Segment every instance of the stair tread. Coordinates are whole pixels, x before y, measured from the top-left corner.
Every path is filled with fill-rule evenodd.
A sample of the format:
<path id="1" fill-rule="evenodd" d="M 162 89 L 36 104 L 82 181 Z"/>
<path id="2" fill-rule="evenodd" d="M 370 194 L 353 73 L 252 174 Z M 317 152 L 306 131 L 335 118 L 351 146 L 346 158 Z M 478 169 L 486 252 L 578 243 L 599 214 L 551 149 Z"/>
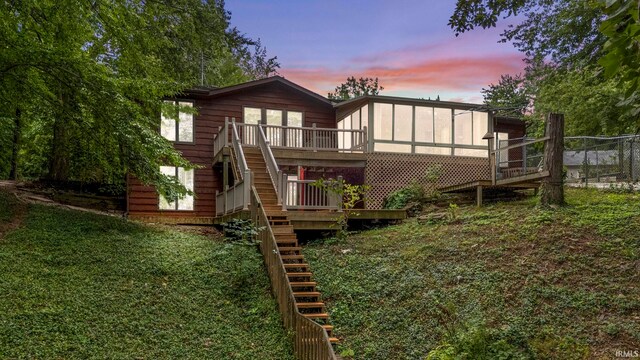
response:
<path id="1" fill-rule="evenodd" d="M 289 260 L 304 259 L 304 255 L 281 255 L 281 258 L 284 260 Z"/>
<path id="2" fill-rule="evenodd" d="M 313 282 L 312 281 L 308 282 L 290 282 L 290 285 L 293 286 L 313 286 L 317 285 L 317 282 Z"/>
<path id="3" fill-rule="evenodd" d="M 331 343 L 335 343 L 339 342 L 339 339 L 334 337 L 330 337 L 329 340 Z"/>
<path id="4" fill-rule="evenodd" d="M 312 275 L 312 273 L 310 272 L 289 272 L 291 273 L 287 273 L 288 277 L 311 277 Z"/>
<path id="5" fill-rule="evenodd" d="M 312 313 L 310 314 L 301 314 L 304 316 L 310 318 L 322 318 L 327 319 L 329 316 L 329 314 L 325 313 Z"/>
<path id="6" fill-rule="evenodd" d="M 328 325 L 324 324 L 326 325 L 321 325 L 324 329 L 329 331 L 332 330 L 333 330 L 334 326 L 330 325 Z"/>
<path id="7" fill-rule="evenodd" d="M 287 268 L 297 268 L 304 267 L 308 267 L 310 266 L 306 263 L 296 263 L 294 264 L 284 264 L 284 267 Z"/>
<path id="8" fill-rule="evenodd" d="M 325 306 L 325 303 L 321 302 L 297 302 L 298 309 L 299 308 L 312 308 L 316 307 L 321 308 Z"/>
<path id="9" fill-rule="evenodd" d="M 302 250 L 302 247 L 296 246 L 292 247 L 280 247 L 278 248 L 280 252 L 287 251 L 298 251 Z"/>
<path id="10" fill-rule="evenodd" d="M 302 297 L 309 296 L 307 297 L 320 296 L 321 294 L 322 293 L 315 291 L 311 291 L 313 292 L 293 292 L 293 295 L 296 296 Z"/>

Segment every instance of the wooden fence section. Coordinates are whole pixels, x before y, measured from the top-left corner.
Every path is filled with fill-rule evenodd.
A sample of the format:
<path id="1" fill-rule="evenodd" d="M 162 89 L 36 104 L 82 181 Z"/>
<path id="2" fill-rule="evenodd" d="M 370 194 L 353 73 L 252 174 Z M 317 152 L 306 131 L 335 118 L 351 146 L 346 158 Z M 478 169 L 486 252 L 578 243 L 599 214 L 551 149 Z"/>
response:
<path id="1" fill-rule="evenodd" d="M 255 225 L 264 228 L 257 236 L 271 282 L 271 286 L 278 305 L 279 310 L 282 316 L 285 328 L 293 332 L 294 340 L 294 353 L 297 359 L 330 360 L 336 360 L 335 354 L 326 331 L 323 327 L 299 313 L 297 309 L 295 300 L 274 235 L 256 189 L 252 187 L 252 200 L 251 215 Z"/>
<path id="2" fill-rule="evenodd" d="M 426 171 L 432 167 L 439 167 L 441 171 L 440 178 L 433 184 L 436 188 L 480 180 L 491 180 L 491 172 L 489 159 L 485 158 L 439 155 L 387 153 L 367 153 L 367 165 L 365 171 L 365 183 L 372 187 L 367 195 L 366 209 L 381 209 L 385 197 L 392 192 L 405 187 L 415 181 L 421 181 L 425 176 Z"/>

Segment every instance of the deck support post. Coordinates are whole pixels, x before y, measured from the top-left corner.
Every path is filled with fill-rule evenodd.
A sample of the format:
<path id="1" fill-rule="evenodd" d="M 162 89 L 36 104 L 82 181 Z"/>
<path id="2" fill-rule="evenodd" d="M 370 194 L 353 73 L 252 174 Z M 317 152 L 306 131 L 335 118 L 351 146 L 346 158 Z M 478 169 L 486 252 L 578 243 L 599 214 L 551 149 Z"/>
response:
<path id="1" fill-rule="evenodd" d="M 544 153 L 544 170 L 549 172 L 549 176 L 542 179 L 541 186 L 541 203 L 543 206 L 556 205 L 561 205 L 565 204 L 562 174 L 563 162 L 564 136 L 564 118 L 563 114 L 549 114 L 547 120 L 545 134 L 550 139 L 545 142 Z"/>
<path id="2" fill-rule="evenodd" d="M 477 205 L 478 207 L 482 207 L 483 201 L 483 187 L 482 185 L 478 185 L 476 191 L 476 197 Z"/>

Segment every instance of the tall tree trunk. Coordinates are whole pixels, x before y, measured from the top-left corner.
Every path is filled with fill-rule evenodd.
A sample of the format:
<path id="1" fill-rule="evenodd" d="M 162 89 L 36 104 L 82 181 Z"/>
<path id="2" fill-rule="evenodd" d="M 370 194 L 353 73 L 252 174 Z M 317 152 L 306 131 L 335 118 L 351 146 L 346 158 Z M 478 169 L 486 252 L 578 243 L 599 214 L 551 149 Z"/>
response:
<path id="1" fill-rule="evenodd" d="M 68 127 L 70 122 L 71 110 L 71 100 L 68 94 L 62 92 L 60 99 L 61 107 L 54 121 L 53 128 L 53 132 L 52 147 L 49 162 L 49 171 L 48 176 L 49 180 L 60 182 L 61 181 L 67 181 L 69 178 L 69 142 Z"/>
<path id="2" fill-rule="evenodd" d="M 541 189 L 541 203 L 543 206 L 556 205 L 564 205 L 563 176 L 564 125 L 564 114 L 548 114 L 545 131 L 545 135 L 551 138 L 545 143 L 544 154 L 544 166 L 543 170 L 549 171 L 549 176 L 542 180 Z"/>
<path id="3" fill-rule="evenodd" d="M 12 148 L 12 152 L 10 165 L 9 180 L 16 180 L 17 178 L 18 158 L 18 154 L 20 145 L 21 131 L 22 133 L 21 109 L 18 107 L 15 112 L 14 121 L 13 139 Z"/>

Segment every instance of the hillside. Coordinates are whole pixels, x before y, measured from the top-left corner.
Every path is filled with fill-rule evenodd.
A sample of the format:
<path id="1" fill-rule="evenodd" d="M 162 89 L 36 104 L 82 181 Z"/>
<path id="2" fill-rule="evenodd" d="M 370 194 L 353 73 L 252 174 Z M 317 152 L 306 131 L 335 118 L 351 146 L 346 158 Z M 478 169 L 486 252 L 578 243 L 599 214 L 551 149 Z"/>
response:
<path id="1" fill-rule="evenodd" d="M 46 206 L 20 204 L 9 194 L 0 192 L 0 315 L 0 358 L 80 359 L 93 358 L 138 359 L 212 358 L 219 359 L 292 359 L 291 343 L 282 327 L 261 258 L 255 248 L 227 244 L 217 235 L 179 231 L 174 228 L 153 228 L 132 223 L 116 218 Z M 24 218 L 21 223 L 14 221 L 21 212 Z M 2 238 L 3 229 L 8 231 Z"/>
<path id="2" fill-rule="evenodd" d="M 431 359 L 493 359 L 500 358 L 531 359 L 537 358 L 560 359 L 614 358 L 616 350 L 640 350 L 640 195 L 589 190 L 567 190 L 568 206 L 557 210 L 546 210 L 536 207 L 535 199 L 490 205 L 483 208 L 467 207 L 450 209 L 448 218 L 430 223 L 420 223 L 414 219 L 399 225 L 354 234 L 343 242 L 316 242 L 305 248 L 305 255 L 311 264 L 335 325 L 336 333 L 342 340 L 338 353 L 359 359 L 423 359 L 431 352 Z"/>

